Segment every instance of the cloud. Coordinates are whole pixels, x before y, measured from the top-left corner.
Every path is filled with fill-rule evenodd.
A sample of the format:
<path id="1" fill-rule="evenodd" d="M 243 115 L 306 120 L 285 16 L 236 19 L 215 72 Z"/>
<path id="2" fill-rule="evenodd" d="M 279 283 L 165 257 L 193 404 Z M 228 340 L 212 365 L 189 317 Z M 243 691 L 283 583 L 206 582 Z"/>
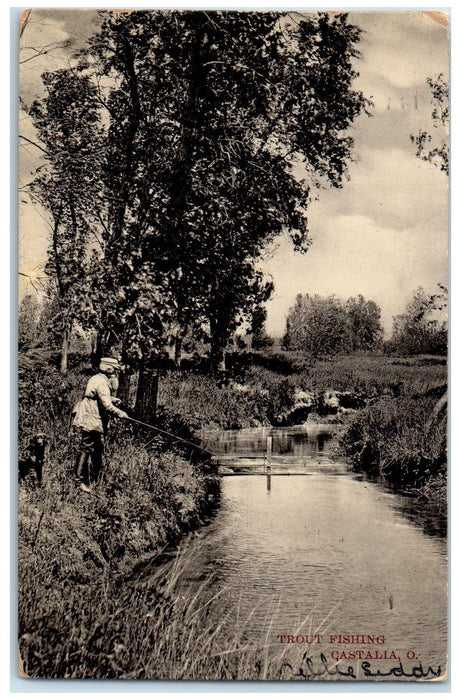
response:
<path id="1" fill-rule="evenodd" d="M 398 149 L 371 149 L 363 152 L 359 163 L 353 164 L 350 169 L 350 179 L 339 192 L 330 191 L 323 193 L 312 208 L 310 219 L 312 226 L 320 226 L 326 212 L 327 217 L 338 213 L 366 216 L 380 226 L 408 228 L 419 225 L 425 230 L 446 231 L 448 212 L 448 177 L 432 165 L 418 159 L 415 155 Z"/>
<path id="2" fill-rule="evenodd" d="M 370 79 L 374 82 L 381 77 L 388 85 L 398 88 L 405 88 L 420 85 L 425 77 L 447 72 L 448 64 L 448 51 L 447 30 L 422 12 L 407 11 L 373 12 L 350 13 L 350 20 L 357 23 L 364 31 L 360 47 L 363 58 L 360 64 L 361 79 L 366 84 Z"/>
<path id="3" fill-rule="evenodd" d="M 326 296 L 334 294 L 343 299 L 360 294 L 377 302 L 382 310 L 382 319 L 387 331 L 391 330 L 393 316 L 401 312 L 414 290 L 420 285 L 430 290 L 435 290 L 437 282 L 446 283 L 446 247 L 442 237 L 435 240 L 425 238 L 417 228 L 404 228 L 378 227 L 372 218 L 360 215 L 341 215 L 328 219 L 321 236 L 315 238 L 312 247 L 305 255 L 297 254 L 290 250 L 288 242 L 284 240 L 277 254 L 265 264 L 265 270 L 277 279 L 276 294 L 268 306 L 268 331 L 278 334 L 283 332 L 285 316 L 297 293 L 320 294 Z"/>

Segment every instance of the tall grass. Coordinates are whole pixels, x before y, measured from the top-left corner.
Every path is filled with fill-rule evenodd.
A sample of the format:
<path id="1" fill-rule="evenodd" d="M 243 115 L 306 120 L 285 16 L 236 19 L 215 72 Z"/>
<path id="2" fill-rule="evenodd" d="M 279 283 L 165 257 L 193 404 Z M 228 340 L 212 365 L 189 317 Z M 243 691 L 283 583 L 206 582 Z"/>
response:
<path id="1" fill-rule="evenodd" d="M 30 622 L 26 630 L 21 629 L 19 646 L 25 673 L 34 678 L 223 680 L 293 680 L 291 669 L 301 662 L 301 653 L 309 649 L 306 645 L 301 650 L 278 643 L 272 621 L 276 616 L 280 602 L 272 601 L 263 614 L 257 609 L 245 617 L 233 608 L 226 609 L 222 599 L 226 593 L 225 588 L 211 594 L 211 578 L 204 579 L 200 585 L 184 586 L 183 580 L 196 554 L 194 543 L 188 539 L 171 563 L 158 567 L 151 561 L 131 572 L 117 575 L 103 567 L 97 575 L 89 572 L 87 581 L 64 581 L 47 568 L 42 574 L 39 592 L 42 600 L 43 614 L 37 617 L 35 598 L 23 591 L 23 613 Z M 312 617 L 310 613 L 294 633 L 312 633 Z M 265 633 L 255 641 L 253 631 L 253 619 L 256 614 Z M 27 569 L 21 586 L 26 587 L 29 574 Z M 38 570 L 33 569 L 29 575 L 38 575 Z M 57 560 L 54 551 L 50 562 Z"/>
<path id="2" fill-rule="evenodd" d="M 167 372 L 161 378 L 159 388 L 159 402 L 171 410 L 184 416 L 194 428 L 226 429 L 278 424 L 294 405 L 296 390 L 313 391 L 318 395 L 328 390 L 347 391 L 368 399 L 384 397 L 424 395 L 429 388 L 446 382 L 446 366 L 442 358 L 390 358 L 386 356 L 359 355 L 320 360 L 312 367 L 306 358 L 299 353 L 284 353 L 281 360 L 276 356 L 252 353 L 251 361 L 243 355 L 239 360 L 232 358 L 228 385 L 221 386 L 211 377 L 193 372 Z"/>

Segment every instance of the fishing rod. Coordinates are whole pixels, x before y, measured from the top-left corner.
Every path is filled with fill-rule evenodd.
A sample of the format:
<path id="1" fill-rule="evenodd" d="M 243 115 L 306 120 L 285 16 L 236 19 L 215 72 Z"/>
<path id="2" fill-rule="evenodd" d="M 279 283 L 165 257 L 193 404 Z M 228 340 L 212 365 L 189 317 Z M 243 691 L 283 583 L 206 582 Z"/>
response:
<path id="1" fill-rule="evenodd" d="M 212 456 L 211 452 L 192 442 L 188 440 L 175 435 L 165 430 L 128 416 L 128 420 L 168 436 L 175 439 L 176 441 L 180 441 L 191 446 L 205 454 Z"/>

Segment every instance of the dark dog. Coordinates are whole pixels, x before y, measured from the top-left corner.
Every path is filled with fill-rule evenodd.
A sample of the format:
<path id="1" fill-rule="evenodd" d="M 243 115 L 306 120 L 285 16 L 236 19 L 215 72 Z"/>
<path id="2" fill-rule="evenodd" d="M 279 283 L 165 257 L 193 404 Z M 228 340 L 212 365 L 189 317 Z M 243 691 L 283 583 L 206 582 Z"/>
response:
<path id="1" fill-rule="evenodd" d="M 45 455 L 45 449 L 48 442 L 47 436 L 43 433 L 38 433 L 30 441 L 28 449 L 28 455 L 25 459 L 19 460 L 18 466 L 19 468 L 19 479 L 22 480 L 31 472 L 35 473 L 38 484 L 41 484 L 42 480 L 44 459 Z"/>

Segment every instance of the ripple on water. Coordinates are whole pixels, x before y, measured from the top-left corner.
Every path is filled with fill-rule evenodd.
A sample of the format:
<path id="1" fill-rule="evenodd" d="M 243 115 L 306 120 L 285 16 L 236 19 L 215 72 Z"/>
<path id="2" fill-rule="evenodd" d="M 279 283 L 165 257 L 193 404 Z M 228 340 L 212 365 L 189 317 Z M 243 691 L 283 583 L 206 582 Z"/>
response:
<path id="1" fill-rule="evenodd" d="M 428 535 L 413 512 L 409 518 L 409 500 L 347 472 L 337 475 L 327 472 L 334 462 L 326 452 L 326 437 L 322 437 L 322 465 L 328 467 L 309 476 L 297 475 L 290 478 L 282 473 L 261 475 L 248 474 L 223 477 L 220 506 L 211 524 L 201 532 L 178 585 L 184 591 L 192 591 L 204 575 L 213 578 L 203 592 L 205 601 L 216 595 L 209 614 L 217 622 L 227 619 L 229 637 L 239 625 L 253 644 L 268 638 L 276 643 L 276 635 L 317 630 L 326 636 L 330 634 L 380 634 L 386 637 L 386 647 L 404 655 L 410 649 L 415 650 L 423 664 L 444 665 L 447 645 L 447 562 L 445 541 L 433 531 Z M 311 441 L 305 457 L 315 461 L 318 444 Z M 234 447 L 240 439 L 233 435 Z"/>

